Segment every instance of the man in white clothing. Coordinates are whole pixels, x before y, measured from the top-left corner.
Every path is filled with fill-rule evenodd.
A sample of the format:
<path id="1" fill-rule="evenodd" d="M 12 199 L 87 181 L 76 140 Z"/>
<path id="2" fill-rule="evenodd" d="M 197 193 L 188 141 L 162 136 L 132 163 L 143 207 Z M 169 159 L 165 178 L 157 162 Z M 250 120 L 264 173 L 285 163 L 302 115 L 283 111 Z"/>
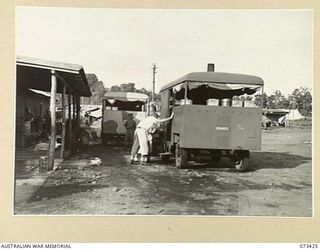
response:
<path id="1" fill-rule="evenodd" d="M 138 124 L 136 129 L 135 132 L 134 141 L 132 146 L 131 155 L 131 163 L 135 162 L 134 161 L 134 157 L 138 154 L 138 149 L 141 154 L 141 160 L 142 164 L 147 162 L 147 158 L 149 151 L 148 140 L 149 142 L 149 135 L 154 132 L 160 122 L 161 123 L 171 120 L 173 117 L 173 112 L 169 118 L 161 119 L 156 118 L 158 117 L 156 112 L 151 112 L 148 117 L 144 119 Z"/>

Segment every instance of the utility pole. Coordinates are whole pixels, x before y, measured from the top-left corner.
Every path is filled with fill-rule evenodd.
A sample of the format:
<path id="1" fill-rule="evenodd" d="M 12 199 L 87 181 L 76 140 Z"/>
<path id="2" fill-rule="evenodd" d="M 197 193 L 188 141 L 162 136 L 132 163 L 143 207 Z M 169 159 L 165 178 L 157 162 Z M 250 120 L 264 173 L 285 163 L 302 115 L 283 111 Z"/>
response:
<path id="1" fill-rule="evenodd" d="M 155 80 L 156 68 L 157 70 L 156 64 L 153 64 L 153 84 L 152 97 L 152 101 L 156 100 L 155 99 Z"/>

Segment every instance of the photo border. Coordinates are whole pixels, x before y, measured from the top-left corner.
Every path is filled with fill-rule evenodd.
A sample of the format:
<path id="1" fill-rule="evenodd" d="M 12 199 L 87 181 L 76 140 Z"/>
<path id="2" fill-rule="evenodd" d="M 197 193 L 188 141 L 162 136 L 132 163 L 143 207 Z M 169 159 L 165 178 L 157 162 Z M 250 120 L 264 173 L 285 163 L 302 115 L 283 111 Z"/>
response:
<path id="1" fill-rule="evenodd" d="M 319 78 L 319 15 L 320 5 L 317 1 L 269 0 L 262 0 L 258 3 L 250 0 L 232 1 L 207 1 L 203 0 L 190 2 L 176 0 L 172 1 L 150 1 L 144 0 L 124 1 L 110 0 L 106 1 L 98 0 L 93 1 L 75 0 L 70 1 L 38 0 L 20 0 L 14 1 L 2 0 L 0 11 L 0 80 L 1 84 L 0 103 L 2 121 L 0 125 L 1 136 L 0 145 L 1 152 L 0 161 L 0 242 L 88 242 L 93 243 L 122 242 L 320 242 L 320 219 L 319 206 L 320 174 L 318 160 L 319 143 L 316 139 L 319 132 L 319 116 L 317 108 L 319 89 L 317 85 Z M 15 69 L 15 6 L 102 8 L 128 8 L 151 9 L 294 9 L 314 9 L 314 45 L 313 122 L 313 178 L 314 190 L 313 199 L 314 205 L 313 218 L 279 218 L 237 217 L 185 216 L 104 216 L 12 216 L 14 179 L 14 132 Z"/>

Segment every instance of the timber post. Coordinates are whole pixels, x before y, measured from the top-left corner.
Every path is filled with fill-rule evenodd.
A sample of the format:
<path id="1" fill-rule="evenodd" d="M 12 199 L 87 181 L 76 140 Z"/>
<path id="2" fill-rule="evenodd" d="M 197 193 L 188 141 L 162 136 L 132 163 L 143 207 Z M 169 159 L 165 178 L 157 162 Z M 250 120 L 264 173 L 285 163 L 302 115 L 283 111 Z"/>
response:
<path id="1" fill-rule="evenodd" d="M 80 103 L 80 96 L 78 95 L 76 95 L 76 122 L 77 140 L 81 139 L 80 138 L 80 108 L 81 110 Z"/>
<path id="2" fill-rule="evenodd" d="M 72 114 L 72 132 L 73 130 L 72 136 L 73 144 L 77 143 L 76 142 L 77 133 L 76 120 L 76 100 L 75 95 L 73 92 L 72 99 L 72 111 L 73 109 Z"/>
<path id="3" fill-rule="evenodd" d="M 75 114 L 76 116 L 76 100 L 75 95 L 71 96 L 74 98 L 72 98 L 73 110 L 73 121 L 75 121 L 75 116 L 76 118 Z"/>
<path id="4" fill-rule="evenodd" d="M 71 115 L 72 111 L 71 106 L 71 91 L 69 87 L 68 90 L 68 122 L 69 120 L 68 125 L 68 149 L 71 150 L 72 142 L 72 120 Z"/>
<path id="5" fill-rule="evenodd" d="M 61 141 L 61 145 L 60 158 L 64 159 L 65 144 L 66 138 L 66 109 L 65 105 L 66 93 L 66 86 L 64 83 L 63 87 L 62 96 L 62 130 Z"/>
<path id="6" fill-rule="evenodd" d="M 55 151 L 56 137 L 56 99 L 57 79 L 55 71 L 55 70 L 51 70 L 51 86 L 50 105 L 51 127 L 51 133 L 49 149 L 48 166 L 48 170 L 53 170 L 54 164 Z"/>

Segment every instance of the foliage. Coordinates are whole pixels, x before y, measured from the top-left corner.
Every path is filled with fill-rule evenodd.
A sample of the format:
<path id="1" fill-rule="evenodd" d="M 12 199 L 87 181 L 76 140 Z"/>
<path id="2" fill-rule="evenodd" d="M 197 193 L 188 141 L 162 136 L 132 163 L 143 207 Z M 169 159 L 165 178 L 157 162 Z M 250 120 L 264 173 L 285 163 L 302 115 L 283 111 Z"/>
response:
<path id="1" fill-rule="evenodd" d="M 310 116 L 312 111 L 312 99 L 311 90 L 304 87 L 300 87 L 299 89 L 295 89 L 290 95 L 286 96 L 281 93 L 281 91 L 277 90 L 273 93 L 271 95 L 267 95 L 266 93 L 255 95 L 255 97 L 249 95 L 245 95 L 238 97 L 234 97 L 243 100 L 254 100 L 255 103 L 260 106 L 262 102 L 262 108 L 277 109 L 298 109 L 301 114 L 305 116 Z M 128 83 L 126 84 L 122 84 L 119 86 L 115 85 L 111 87 L 111 91 L 135 92 L 147 94 L 151 99 L 152 95 L 152 91 L 148 90 L 144 88 L 136 89 L 134 83 Z M 160 100 L 160 95 L 155 92 L 155 99 Z"/>
<path id="2" fill-rule="evenodd" d="M 263 104 L 263 108 L 274 109 L 298 109 L 301 114 L 305 116 L 310 116 L 312 112 L 312 97 L 310 89 L 303 87 L 299 87 L 301 88 L 296 89 L 289 95 L 287 97 L 282 94 L 279 90 L 277 90 L 272 94 L 268 96 L 265 92 L 262 96 L 260 95 L 256 95 L 255 102 L 260 105 L 262 100 Z"/>
<path id="3" fill-rule="evenodd" d="M 264 93 L 261 95 L 262 94 L 258 94 L 255 96 L 255 100 L 254 101 L 257 106 L 261 106 L 261 102 L 262 103 L 262 107 L 264 107 L 264 109 L 267 105 L 267 95 L 268 94 Z"/>
<path id="4" fill-rule="evenodd" d="M 135 88 L 135 83 L 124 83 L 119 86 L 117 85 L 113 85 L 110 90 L 112 92 L 133 92 L 142 93 L 148 95 L 150 99 L 152 96 L 152 91 L 144 88 L 138 89 Z M 160 99 L 160 95 L 156 93 L 155 94 L 155 99 Z"/>
<path id="5" fill-rule="evenodd" d="M 295 89 L 292 94 L 293 95 L 289 96 L 289 99 L 293 108 L 298 108 L 301 114 L 307 116 L 311 114 L 312 110 L 312 96 L 309 89 L 304 87 L 300 87 L 299 89 Z"/>
<path id="6" fill-rule="evenodd" d="M 82 99 L 81 104 L 101 104 L 105 93 L 106 93 L 108 89 L 105 88 L 103 82 L 98 80 L 97 76 L 94 74 L 86 74 L 86 77 L 91 91 L 92 95 L 91 97 L 84 97 L 80 99 Z"/>

